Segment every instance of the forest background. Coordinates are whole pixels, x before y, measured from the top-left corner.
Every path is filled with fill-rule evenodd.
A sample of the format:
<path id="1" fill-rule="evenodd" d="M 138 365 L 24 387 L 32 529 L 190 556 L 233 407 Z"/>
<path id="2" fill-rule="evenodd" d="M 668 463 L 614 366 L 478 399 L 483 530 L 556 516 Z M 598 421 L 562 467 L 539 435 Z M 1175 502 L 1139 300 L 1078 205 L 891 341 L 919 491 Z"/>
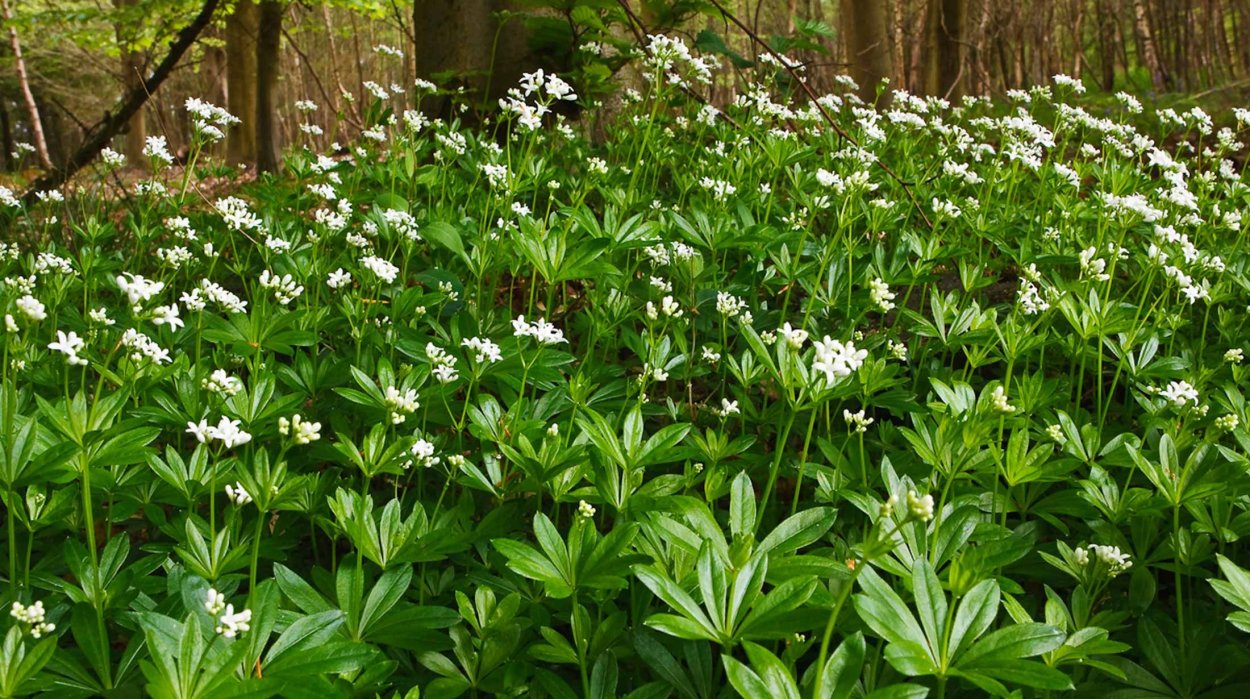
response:
<path id="1" fill-rule="evenodd" d="M 448 92 L 467 90 L 469 119 L 487 118 L 497 98 L 522 72 L 541 67 L 570 77 L 579 93 L 604 101 L 609 111 L 617 88 L 637 82 L 626 59 L 642 33 L 679 33 L 702 50 L 723 54 L 723 69 L 705 97 L 714 104 L 731 101 L 743 79 L 738 71 L 754 64 L 766 52 L 752 34 L 800 63 L 810 88 L 822 95 L 838 75 L 851 74 L 869 98 L 900 88 L 916 94 L 1001 96 L 1008 90 L 1044 83 L 1055 73 L 1068 74 L 1100 92 L 1128 91 L 1154 102 L 1239 103 L 1250 85 L 1250 41 L 1250 3 L 1243 0 L 1063 0 L 1027 2 L 984 0 L 651 0 L 260 0 L 217 2 L 210 20 L 162 85 L 109 143 L 133 164 L 146 162 L 142 152 L 147 136 L 164 135 L 173 152 L 186 151 L 185 99 L 195 96 L 245 117 L 220 147 L 230 163 L 275 168 L 281 148 L 300 140 L 317 149 L 354 137 L 364 124 L 362 96 L 373 87 L 409 89 L 417 79 L 433 81 Z M 11 175 L 64 167 L 126 94 L 140 91 L 181 30 L 206 9 L 202 0 L 2 0 L 6 37 L 0 55 L 0 168 Z M 319 105 L 311 119 L 295 109 L 300 99 Z M 435 100 L 422 108 L 447 112 L 453 100 Z M 743 22 L 739 27 L 720 13 L 721 7 Z"/>

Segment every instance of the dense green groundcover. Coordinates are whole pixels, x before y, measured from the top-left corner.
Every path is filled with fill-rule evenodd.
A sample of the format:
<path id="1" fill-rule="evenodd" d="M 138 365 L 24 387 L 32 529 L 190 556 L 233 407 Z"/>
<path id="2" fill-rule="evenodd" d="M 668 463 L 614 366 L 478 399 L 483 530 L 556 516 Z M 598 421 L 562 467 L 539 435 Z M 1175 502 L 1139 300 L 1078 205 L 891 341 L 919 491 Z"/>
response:
<path id="1" fill-rule="evenodd" d="M 3 393 L 0 397 L 0 488 L 5 506 L 1 586 L 13 609 L 0 655 L 0 695 L 215 697 L 235 696 L 836 697 L 986 696 L 1241 697 L 1250 691 L 1250 577 L 1242 538 L 1250 533 L 1250 438 L 1244 393 L 1249 293 L 1239 135 L 1250 115 L 1145 110 L 1128 94 L 1095 108 L 1068 78 L 999 103 L 894 97 L 888 109 L 867 108 L 846 91 L 808 104 L 755 84 L 722 112 L 690 101 L 679 83 L 700 81 L 708 67 L 677 43 L 655 40 L 649 90 L 626 95 L 621 112 L 567 123 L 548 107 L 575 98 L 556 76 L 529 75 L 496 124 L 470 129 L 416 111 L 427 85 L 396 96 L 375 85 L 368 132 L 344 147 L 290 152 L 285 175 L 222 193 L 206 149 L 231 118 L 212 106 L 189 103 L 198 137 L 186 175 L 165 172 L 163 143 L 149 144 L 158 177 L 122 193 L 100 167 L 101 185 L 22 208 L 5 195 Z M 580 124 L 607 120 L 605 143 L 587 141 Z"/>

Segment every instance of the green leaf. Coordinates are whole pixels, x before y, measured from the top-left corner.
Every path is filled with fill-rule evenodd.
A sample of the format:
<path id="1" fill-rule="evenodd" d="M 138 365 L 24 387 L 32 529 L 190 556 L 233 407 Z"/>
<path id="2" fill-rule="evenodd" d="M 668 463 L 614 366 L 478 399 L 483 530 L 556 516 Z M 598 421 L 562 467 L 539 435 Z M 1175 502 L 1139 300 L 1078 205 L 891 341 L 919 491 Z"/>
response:
<path id="1" fill-rule="evenodd" d="M 1042 623 L 1025 623 L 1007 627 L 991 632 L 978 641 L 959 659 L 958 666 L 965 669 L 977 668 L 1001 660 L 1011 660 L 1035 656 L 1053 650 L 1063 643 L 1066 634 L 1056 628 Z"/>
<path id="2" fill-rule="evenodd" d="M 442 221 L 435 221 L 427 224 L 421 228 L 420 233 L 425 239 L 437 244 L 456 254 L 461 260 L 468 264 L 470 260 L 464 248 L 461 235 L 458 229 L 450 223 Z"/>
<path id="3" fill-rule="evenodd" d="M 731 533 L 736 537 L 754 533 L 756 514 L 756 505 L 755 496 L 749 476 L 743 470 L 734 480 L 731 487 L 730 516 L 729 520 Z"/>

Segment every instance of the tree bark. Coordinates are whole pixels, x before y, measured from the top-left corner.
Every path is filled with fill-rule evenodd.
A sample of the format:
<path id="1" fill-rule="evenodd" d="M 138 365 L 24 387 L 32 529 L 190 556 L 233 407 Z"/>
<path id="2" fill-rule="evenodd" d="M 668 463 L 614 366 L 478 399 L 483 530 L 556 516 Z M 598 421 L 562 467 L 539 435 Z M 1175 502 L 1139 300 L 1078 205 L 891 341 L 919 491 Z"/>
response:
<path id="1" fill-rule="evenodd" d="M 494 100 L 516 84 L 522 73 L 535 67 L 528 50 L 527 35 L 519 20 L 513 19 L 501 32 L 497 17 L 499 12 L 516 9 L 510 0 L 422 0 L 413 4 L 413 32 L 420 42 L 415 57 L 417 76 L 430 81 L 437 74 L 454 73 L 460 85 L 476 91 L 484 103 Z M 427 101 L 436 113 L 446 109 L 446 101 Z M 454 41 L 441 39 L 455 36 Z"/>
<path id="2" fill-rule="evenodd" d="M 257 168 L 259 172 L 275 172 L 280 163 L 280 147 L 276 121 L 276 89 L 279 72 L 280 42 L 283 15 L 285 8 L 281 0 L 262 0 L 259 9 L 258 34 L 256 60 L 257 65 L 255 126 L 256 132 Z"/>
<path id="3" fill-rule="evenodd" d="M 962 65 L 966 0 L 929 0 L 927 25 L 928 71 L 926 86 L 929 94 L 952 98 L 962 97 L 964 80 Z"/>
<path id="4" fill-rule="evenodd" d="M 205 0 L 199 13 L 193 21 L 179 32 L 165 57 L 139 89 L 133 90 L 122 99 L 111 113 L 89 131 L 90 135 L 79 149 L 69 158 L 65 167 L 47 172 L 34 182 L 23 195 L 23 202 L 29 206 L 35 202 L 37 192 L 60 187 L 81 168 L 97 156 L 100 152 L 159 88 L 185 53 L 212 19 L 221 0 Z"/>
<path id="5" fill-rule="evenodd" d="M 242 122 L 232 127 L 227 135 L 227 160 L 235 164 L 253 164 L 256 160 L 256 100 L 258 11 L 254 0 L 239 0 L 233 13 L 227 18 L 225 30 L 227 65 L 227 109 Z"/>
<path id="6" fill-rule="evenodd" d="M 1162 91 L 1166 85 L 1166 78 L 1161 66 L 1155 42 L 1147 14 L 1146 0 L 1133 0 L 1134 20 L 1134 29 L 1141 51 L 1141 58 L 1151 77 L 1155 91 Z"/>
<path id="7" fill-rule="evenodd" d="M 130 92 L 142 85 L 145 60 L 142 52 L 133 50 L 132 45 L 132 37 L 128 36 L 126 30 L 126 18 L 122 17 L 114 24 L 120 55 L 121 82 L 125 91 Z M 129 165 L 133 167 L 143 167 L 146 159 L 143 153 L 147 135 L 145 110 L 139 109 L 131 119 L 125 134 L 125 143 L 123 151 Z M 120 9 L 135 5 L 138 0 L 114 0 L 114 8 Z"/>
<path id="8" fill-rule="evenodd" d="M 888 78 L 892 75 L 891 48 L 888 39 L 887 8 L 882 0 L 848 0 L 841 9 L 851 76 L 860 85 L 859 96 L 867 102 L 874 102 L 878 86 L 882 79 Z"/>
<path id="9" fill-rule="evenodd" d="M 37 156 L 42 167 L 46 170 L 52 170 L 52 164 L 48 150 L 42 122 L 36 101 L 31 90 L 25 64 L 21 50 L 21 45 L 16 27 L 12 22 L 12 14 L 9 0 L 0 0 L 0 10 L 3 14 L 4 22 L 9 25 L 10 45 L 13 53 L 19 85 L 28 114 Z"/>

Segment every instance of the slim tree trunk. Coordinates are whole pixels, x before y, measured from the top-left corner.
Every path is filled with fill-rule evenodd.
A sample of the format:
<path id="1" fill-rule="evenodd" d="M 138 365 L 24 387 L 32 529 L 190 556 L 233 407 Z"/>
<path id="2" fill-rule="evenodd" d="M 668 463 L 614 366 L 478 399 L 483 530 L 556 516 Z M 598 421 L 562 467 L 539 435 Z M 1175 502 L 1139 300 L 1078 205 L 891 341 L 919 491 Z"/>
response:
<path id="1" fill-rule="evenodd" d="M 225 30 L 227 65 L 227 96 L 228 110 L 242 121 L 233 127 L 227 135 L 227 159 L 234 164 L 250 164 L 256 162 L 256 111 L 257 43 L 258 13 L 254 0 L 240 0 L 236 5 L 234 13 L 227 18 Z"/>
<path id="2" fill-rule="evenodd" d="M 279 70 L 281 26 L 285 8 L 281 0 L 262 0 L 259 9 L 258 34 L 256 60 L 257 67 L 255 124 L 256 128 L 257 165 L 259 172 L 272 172 L 277 170 L 280 162 L 280 145 L 278 141 L 276 118 L 276 89 Z"/>
<path id="3" fill-rule="evenodd" d="M 1141 49 L 1141 57 L 1144 66 L 1151 75 L 1152 83 L 1156 91 L 1162 91 L 1166 84 L 1166 79 L 1161 66 L 1155 42 L 1147 14 L 1146 0 L 1133 0 L 1134 20 L 1134 30 Z"/>
<path id="4" fill-rule="evenodd" d="M 121 82 L 126 92 L 130 92 L 142 85 L 145 76 L 143 75 L 145 60 L 142 52 L 134 50 L 132 39 L 126 32 L 127 18 L 122 17 L 114 24 L 120 55 Z M 130 120 L 125 136 L 124 154 L 129 165 L 133 167 L 142 167 L 146 161 L 143 152 L 146 142 L 146 112 L 140 108 Z M 119 9 L 135 5 L 138 0 L 114 0 L 114 6 Z"/>
<path id="5" fill-rule="evenodd" d="M 52 164 L 48 151 L 47 144 L 39 111 L 29 83 L 27 72 L 16 27 L 12 22 L 12 14 L 9 0 L 0 0 L 0 10 L 3 14 L 4 22 L 9 25 L 10 45 L 13 53 L 19 84 L 27 110 L 37 155 L 41 165 L 46 170 L 52 170 Z"/>
<path id="6" fill-rule="evenodd" d="M 851 77 L 860 85 L 860 97 L 869 103 L 875 100 L 879 83 L 892 74 L 891 49 L 888 39 L 886 5 L 880 0 L 848 0 L 842 10 L 844 32 L 847 39 L 847 48 Z"/>

